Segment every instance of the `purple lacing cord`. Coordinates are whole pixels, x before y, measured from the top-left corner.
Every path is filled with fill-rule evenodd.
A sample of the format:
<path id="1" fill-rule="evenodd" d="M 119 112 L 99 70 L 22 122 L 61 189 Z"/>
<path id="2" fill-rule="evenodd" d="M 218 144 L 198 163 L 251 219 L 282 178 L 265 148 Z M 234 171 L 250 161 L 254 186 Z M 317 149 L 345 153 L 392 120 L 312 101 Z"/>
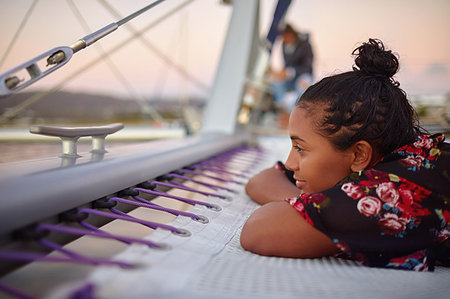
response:
<path id="1" fill-rule="evenodd" d="M 253 157 L 250 159 L 242 157 L 235 157 L 235 159 L 240 159 L 242 164 L 243 160 L 247 164 L 247 168 L 245 169 L 251 169 L 256 164 L 264 160 L 264 156 L 263 158 L 262 155 L 258 155 L 260 156 Z M 251 151 L 254 152 L 256 151 L 257 152 L 264 154 L 265 152 L 265 150 L 259 148 L 255 149 L 252 148 Z"/>
<path id="2" fill-rule="evenodd" d="M 213 158 L 204 161 L 212 160 L 213 161 L 220 161 L 224 163 L 229 162 L 233 159 L 236 160 L 240 161 L 242 163 L 253 162 L 251 161 L 257 160 L 261 160 L 264 158 L 257 156 L 259 157 L 246 158 L 248 157 L 237 157 L 233 155 L 221 156 L 217 156 Z"/>
<path id="3" fill-rule="evenodd" d="M 199 169 L 213 172 L 225 174 L 236 176 L 244 178 L 249 178 L 245 175 L 236 173 L 230 171 L 224 170 L 218 167 L 217 168 L 204 166 L 200 164 L 193 164 L 191 166 L 197 169 Z"/>
<path id="4" fill-rule="evenodd" d="M 162 211 L 167 212 L 176 216 L 183 216 L 188 217 L 196 221 L 203 223 L 207 223 L 208 219 L 204 216 L 200 215 L 197 215 L 193 213 L 176 210 L 167 208 L 151 202 L 141 198 L 137 196 L 133 196 L 133 198 L 138 201 L 133 201 L 125 199 L 118 197 L 113 197 L 107 200 L 110 201 L 114 201 L 136 206 L 148 208 Z M 114 208 L 109 209 L 114 212 L 116 212 Z M 141 202 L 136 202 L 139 201 Z"/>
<path id="5" fill-rule="evenodd" d="M 62 247 L 62 246 L 53 242 L 43 239 L 39 239 L 37 242 L 44 247 L 60 252 L 68 256 L 69 257 L 74 259 L 85 260 L 87 263 L 92 262 L 92 264 L 97 264 L 97 261 L 95 260 L 72 251 Z"/>
<path id="6" fill-rule="evenodd" d="M 214 176 L 208 175 L 198 171 L 186 169 L 179 169 L 178 172 L 185 173 L 189 173 L 191 174 L 204 176 L 215 180 L 227 183 L 231 183 L 242 184 L 242 182 L 237 181 L 230 179 L 225 179 Z"/>
<path id="7" fill-rule="evenodd" d="M 34 299 L 36 298 L 32 296 L 23 292 L 22 291 L 7 285 L 0 282 L 0 291 L 17 298 L 26 299 Z"/>
<path id="8" fill-rule="evenodd" d="M 128 239 L 124 239 L 123 237 L 112 234 L 104 231 L 95 226 L 88 223 L 84 221 L 79 221 L 81 222 L 78 222 L 81 226 L 86 228 L 97 232 L 103 234 L 109 235 L 111 238 L 124 243 L 128 244 L 128 245 L 133 243 Z M 149 246 L 151 245 L 147 244 L 145 245 L 149 245 Z M 144 241 L 146 240 L 141 240 Z M 143 242 L 138 242 L 141 243 Z"/>
<path id="9" fill-rule="evenodd" d="M 161 249 L 167 248 L 167 245 L 153 242 L 153 241 L 142 239 L 129 237 L 119 236 L 102 230 L 93 225 L 90 224 L 80 220 L 79 224 L 84 227 L 97 232 L 108 236 L 112 239 L 128 244 L 137 243 L 146 245 L 152 248 L 156 248 Z"/>
<path id="10" fill-rule="evenodd" d="M 46 256 L 48 255 L 27 252 L 9 251 L 0 251 L 0 259 L 4 260 L 8 260 L 25 261 L 32 262 L 36 261 L 41 262 L 52 262 L 81 264 L 94 265 L 102 264 L 104 265 L 119 266 L 123 268 L 131 268 L 135 266 L 125 262 L 116 261 L 105 259 L 98 258 L 92 259 L 78 259 L 62 257 Z"/>
<path id="11" fill-rule="evenodd" d="M 188 180 L 201 185 L 211 188 L 212 190 L 216 190 L 220 189 L 228 191 L 233 193 L 237 193 L 235 190 L 225 187 L 213 184 L 207 183 L 194 179 L 190 177 L 172 173 L 168 174 L 169 177 L 177 178 L 185 180 Z M 173 180 L 172 184 L 182 185 L 181 183 L 175 182 Z"/>
<path id="12" fill-rule="evenodd" d="M 76 290 L 71 293 L 68 297 L 68 299 L 91 299 L 95 298 L 94 293 L 94 285 L 91 283 L 87 283 L 85 284 Z"/>
<path id="13" fill-rule="evenodd" d="M 151 181 L 150 184 L 153 184 L 171 188 L 181 189 L 184 190 L 201 194 L 206 196 L 210 196 L 219 198 L 223 199 L 227 199 L 227 197 L 226 196 L 215 193 L 206 192 L 202 191 L 183 185 L 179 185 L 170 183 L 166 183 L 158 181 Z"/>
<path id="14" fill-rule="evenodd" d="M 218 163 L 222 165 L 223 165 L 230 162 L 234 159 L 240 161 L 241 165 L 243 163 L 251 163 L 251 167 L 252 166 L 257 162 L 261 161 L 263 158 L 259 156 L 257 157 L 252 157 L 251 159 L 244 157 L 235 157 L 237 151 L 237 153 L 244 152 L 255 152 L 255 150 L 254 149 L 250 148 L 238 148 L 235 150 L 229 151 L 221 154 L 212 158 L 200 162 L 197 164 L 209 164 L 213 163 L 217 165 Z M 264 152 L 261 150 L 256 150 L 258 152 Z"/>
<path id="15" fill-rule="evenodd" d="M 158 248 L 163 247 L 153 242 L 146 240 L 128 237 L 121 236 L 117 236 L 112 234 L 106 234 L 103 232 L 89 230 L 81 228 L 77 228 L 71 227 L 48 224 L 40 224 L 37 228 L 37 230 L 45 230 L 63 233 L 77 235 L 87 235 L 100 238 L 111 239 L 115 239 L 120 238 L 119 239 L 127 241 L 131 243 L 139 243 L 147 245 L 153 248 Z"/>
<path id="16" fill-rule="evenodd" d="M 43 239 L 39 239 L 38 242 L 41 245 L 48 248 L 62 253 L 75 260 L 82 260 L 84 261 L 88 264 L 97 265 L 104 264 L 109 265 L 111 264 L 111 260 L 98 258 L 93 258 L 82 255 L 63 247 L 60 245 L 50 241 Z"/>
<path id="17" fill-rule="evenodd" d="M 217 205 L 206 202 L 199 201 L 185 198 L 169 194 L 165 192 L 158 190 L 152 190 L 141 188 L 135 188 L 132 190 L 134 190 L 145 193 L 154 195 L 161 196 L 178 200 L 187 203 L 191 205 L 196 205 L 196 204 L 205 206 L 213 210 L 219 211 L 222 209 Z"/>
<path id="18" fill-rule="evenodd" d="M 248 179 L 251 175 L 245 174 L 248 170 L 252 168 L 255 163 L 252 164 L 245 167 L 241 174 L 234 172 L 228 171 L 227 169 L 231 168 L 234 166 L 230 163 L 235 163 L 233 162 L 229 162 L 228 165 L 223 165 L 215 163 L 208 163 L 200 162 L 197 164 L 192 165 L 192 167 L 207 170 L 214 172 L 223 172 L 226 174 L 234 175 L 244 179 Z M 242 167 L 242 162 L 241 164 L 237 164 Z"/>
<path id="19" fill-rule="evenodd" d="M 176 234 L 181 235 L 191 235 L 187 230 L 176 228 L 172 226 L 159 223 L 155 222 L 148 221 L 131 216 L 121 211 L 115 209 L 114 213 L 112 213 L 91 209 L 87 208 L 83 208 L 78 211 L 78 213 L 86 213 L 109 218 L 123 220 L 136 223 L 141 224 L 150 228 L 155 229 L 160 228 L 168 230 Z"/>
<path id="20" fill-rule="evenodd" d="M 234 160 L 229 159 L 225 160 L 219 160 L 222 165 L 228 163 L 237 163 L 241 165 L 243 164 L 248 165 L 253 165 L 262 161 L 263 159 L 264 158 L 259 158 L 247 159 L 239 158 L 235 157 Z"/>

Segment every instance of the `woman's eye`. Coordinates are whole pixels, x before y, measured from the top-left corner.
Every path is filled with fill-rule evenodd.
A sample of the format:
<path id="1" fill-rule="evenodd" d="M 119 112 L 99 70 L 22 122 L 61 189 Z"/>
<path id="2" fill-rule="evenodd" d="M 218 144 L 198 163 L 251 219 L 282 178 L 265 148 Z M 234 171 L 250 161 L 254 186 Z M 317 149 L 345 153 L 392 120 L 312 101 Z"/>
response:
<path id="1" fill-rule="evenodd" d="M 294 145 L 294 149 L 299 152 L 302 152 L 304 150 L 302 148 L 296 145 L 295 147 Z"/>

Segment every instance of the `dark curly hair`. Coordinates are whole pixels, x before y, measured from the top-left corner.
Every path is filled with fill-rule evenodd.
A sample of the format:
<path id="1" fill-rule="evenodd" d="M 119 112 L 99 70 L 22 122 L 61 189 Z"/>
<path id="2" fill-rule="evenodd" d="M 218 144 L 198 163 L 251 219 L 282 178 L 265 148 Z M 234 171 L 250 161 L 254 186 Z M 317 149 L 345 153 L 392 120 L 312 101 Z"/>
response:
<path id="1" fill-rule="evenodd" d="M 297 102 L 296 106 L 305 109 L 314 116 L 320 116 L 315 118 L 316 128 L 321 135 L 328 138 L 337 149 L 344 150 L 348 148 L 358 141 L 364 140 L 371 144 L 379 155 L 384 155 L 403 145 L 413 142 L 422 131 L 419 125 L 416 113 L 406 97 L 406 93 L 399 87 L 399 83 L 393 79 L 399 68 L 398 58 L 390 50 L 386 50 L 382 42 L 377 39 L 369 39 L 368 43 L 364 43 L 353 51 L 352 55 L 356 56 L 354 70 L 325 78 L 308 88 Z"/>

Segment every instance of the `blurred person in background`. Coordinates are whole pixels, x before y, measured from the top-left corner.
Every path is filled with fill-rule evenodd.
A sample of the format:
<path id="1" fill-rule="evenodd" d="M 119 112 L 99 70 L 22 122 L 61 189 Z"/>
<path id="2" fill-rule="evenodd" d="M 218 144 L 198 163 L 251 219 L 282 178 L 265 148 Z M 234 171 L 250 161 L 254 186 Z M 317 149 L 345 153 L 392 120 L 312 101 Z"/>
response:
<path id="1" fill-rule="evenodd" d="M 290 24 L 286 24 L 281 32 L 279 42 L 275 44 L 272 53 L 272 58 L 269 73 L 269 79 L 273 95 L 274 103 L 280 114 L 280 126 L 285 127 L 283 119 L 287 120 L 290 112 L 295 105 L 295 102 L 302 94 L 313 82 L 313 51 L 309 39 L 309 34 L 305 33 L 297 32 Z"/>

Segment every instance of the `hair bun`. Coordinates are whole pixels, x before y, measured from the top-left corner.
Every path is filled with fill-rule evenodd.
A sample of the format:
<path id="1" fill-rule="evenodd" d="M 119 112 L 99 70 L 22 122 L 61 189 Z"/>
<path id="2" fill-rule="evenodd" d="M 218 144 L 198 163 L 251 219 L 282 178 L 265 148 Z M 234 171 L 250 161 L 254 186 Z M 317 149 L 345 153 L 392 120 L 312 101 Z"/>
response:
<path id="1" fill-rule="evenodd" d="M 352 54 L 357 56 L 355 59 L 355 63 L 357 67 L 353 69 L 358 71 L 358 69 L 362 72 L 370 75 L 379 76 L 387 78 L 391 78 L 397 73 L 399 66 L 398 58 L 390 50 L 386 50 L 381 40 L 377 39 L 369 39 L 368 43 L 364 43 L 353 51 Z"/>

